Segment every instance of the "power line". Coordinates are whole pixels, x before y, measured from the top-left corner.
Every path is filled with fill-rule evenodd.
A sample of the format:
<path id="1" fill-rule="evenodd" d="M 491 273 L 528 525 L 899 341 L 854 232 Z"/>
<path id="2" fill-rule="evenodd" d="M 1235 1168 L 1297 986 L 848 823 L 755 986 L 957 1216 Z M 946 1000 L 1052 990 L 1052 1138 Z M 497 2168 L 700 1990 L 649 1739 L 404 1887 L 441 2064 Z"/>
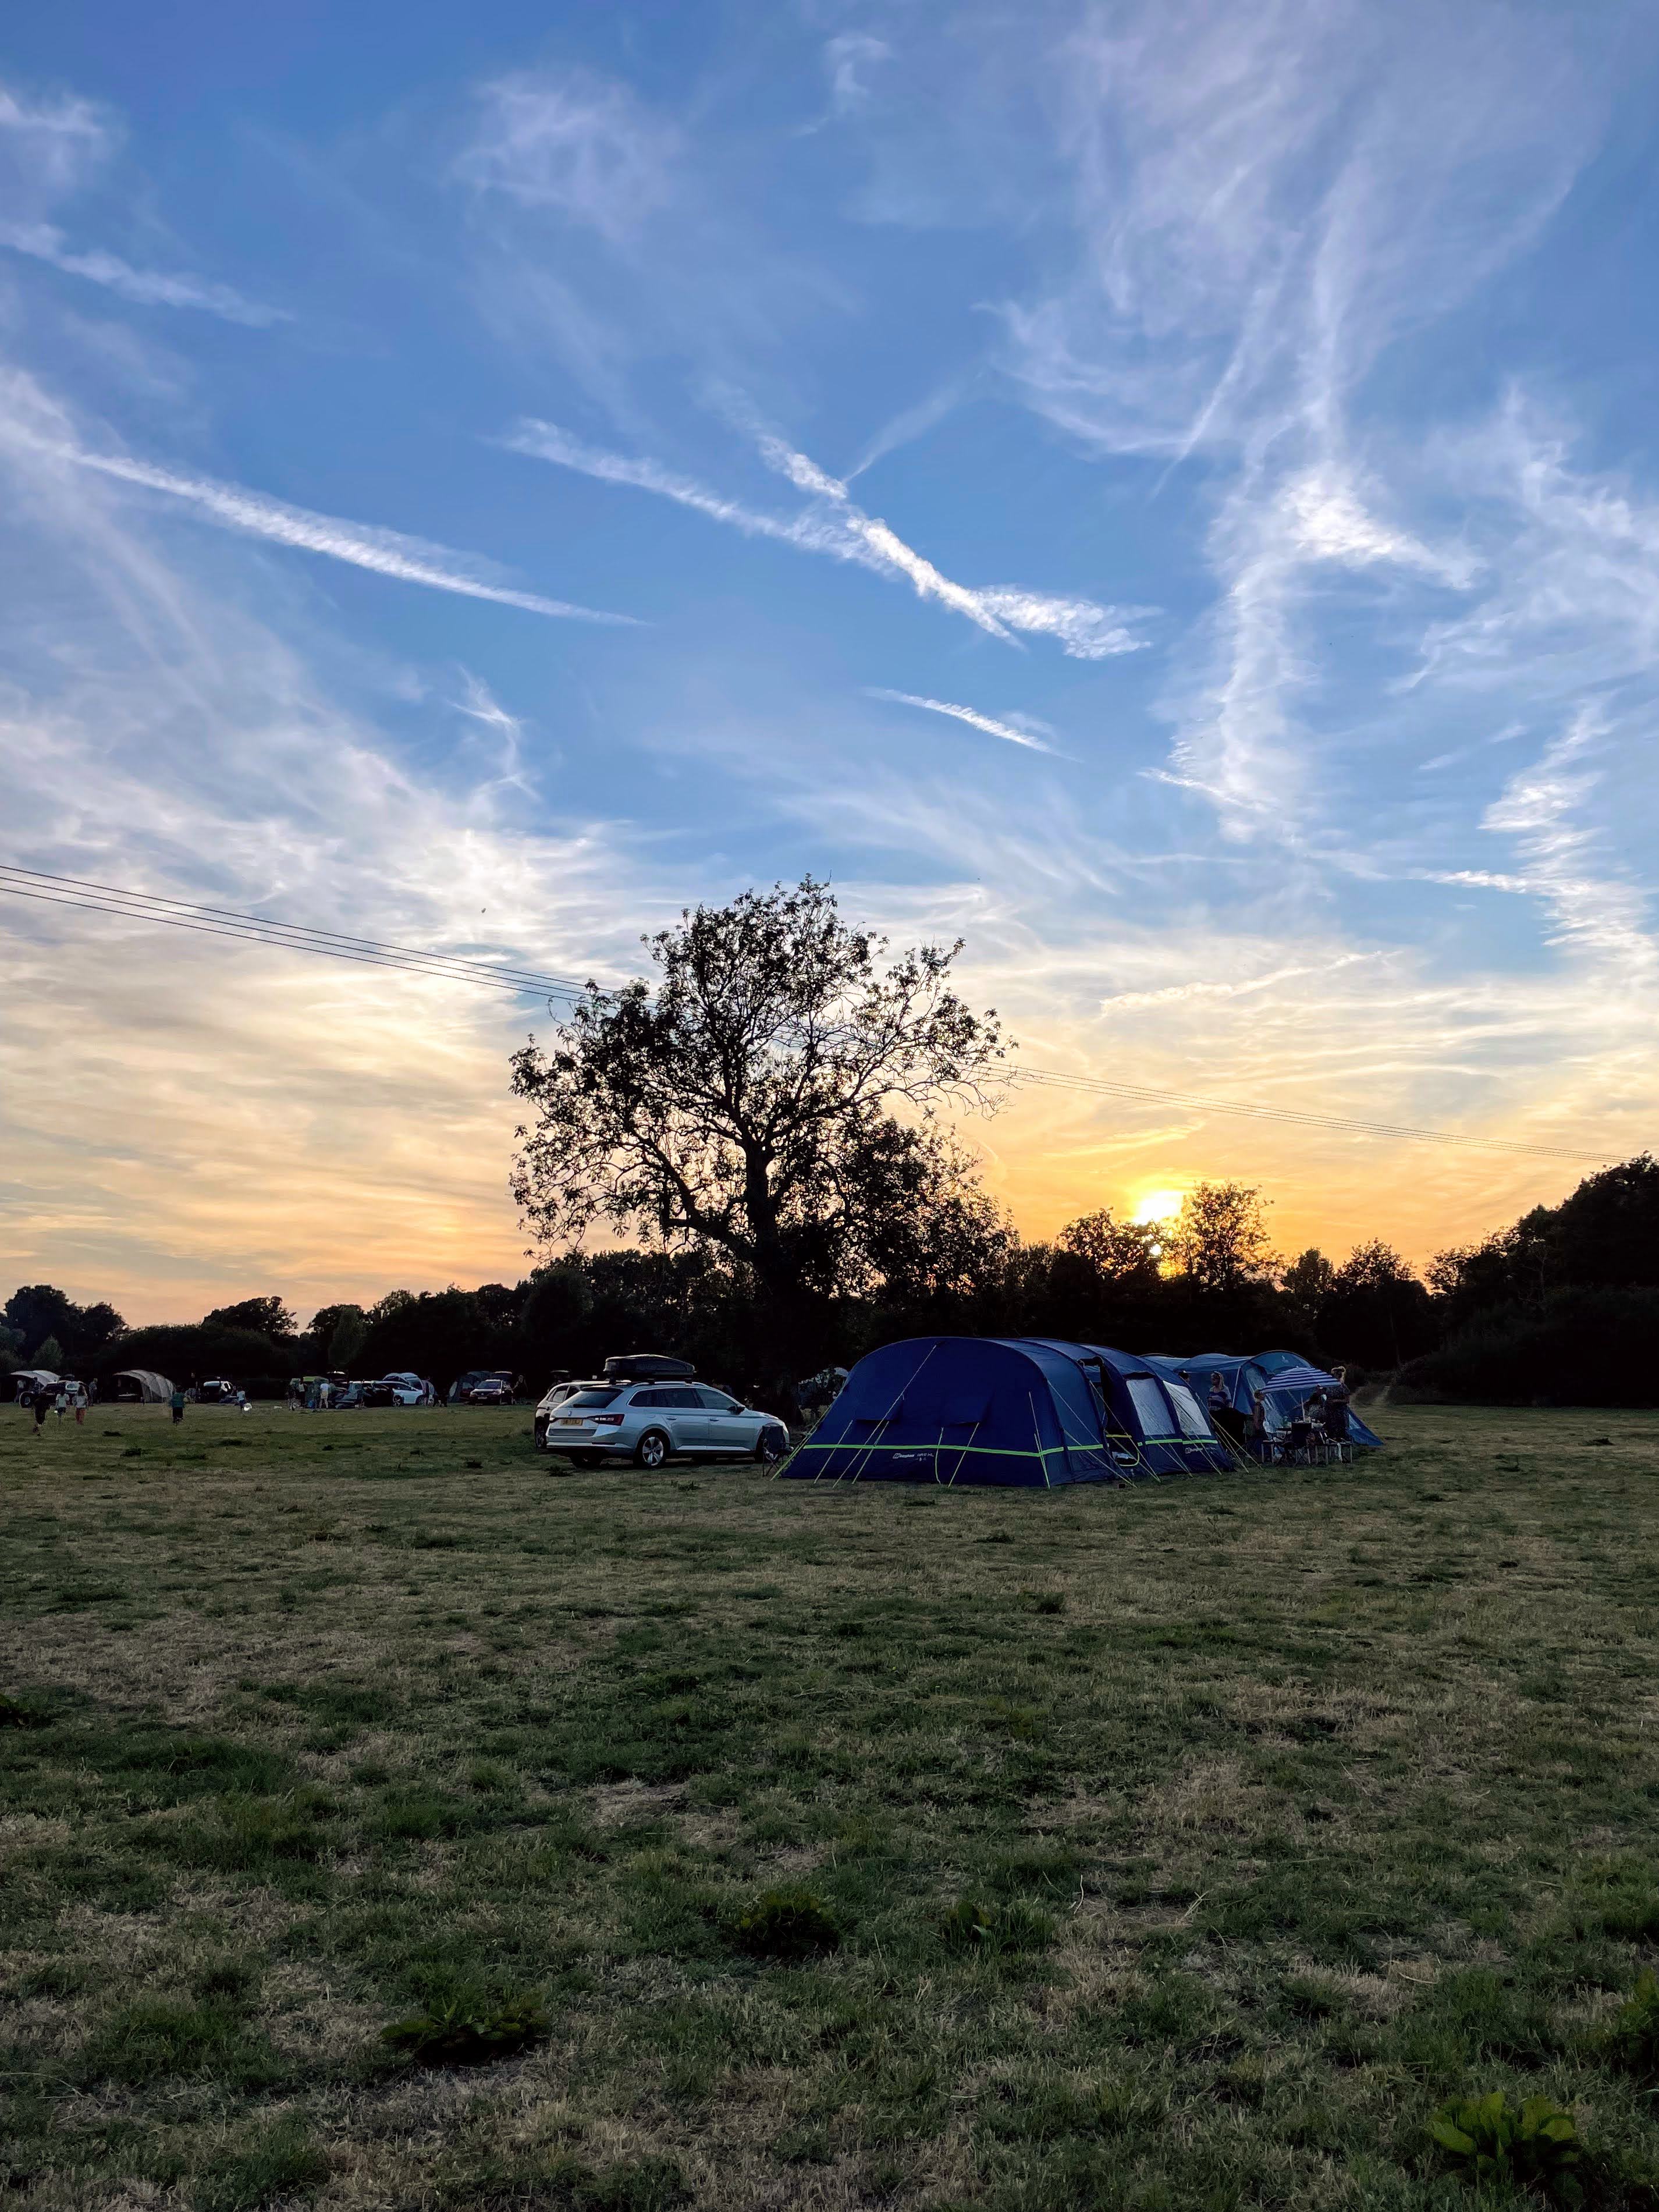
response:
<path id="1" fill-rule="evenodd" d="M 42 902 L 94 912 L 501 991 L 570 1000 L 584 996 L 587 987 L 574 979 L 373 940 L 99 883 L 0 864 L 0 891 Z M 1023 1065 L 997 1079 L 1010 1085 L 1046 1087 L 1145 1103 L 1374 1138 L 1466 1147 L 1504 1153 L 1600 1163 L 1607 1155 L 1570 1147 L 1333 1115 L 1288 1106 L 1233 1101 Z"/>
<path id="2" fill-rule="evenodd" d="M 525 994 L 570 999 L 581 996 L 586 986 L 574 979 L 373 940 L 101 884 L 0 864 L 0 890 L 38 902 L 108 914 L 216 936 L 279 946 L 334 958 Z"/>

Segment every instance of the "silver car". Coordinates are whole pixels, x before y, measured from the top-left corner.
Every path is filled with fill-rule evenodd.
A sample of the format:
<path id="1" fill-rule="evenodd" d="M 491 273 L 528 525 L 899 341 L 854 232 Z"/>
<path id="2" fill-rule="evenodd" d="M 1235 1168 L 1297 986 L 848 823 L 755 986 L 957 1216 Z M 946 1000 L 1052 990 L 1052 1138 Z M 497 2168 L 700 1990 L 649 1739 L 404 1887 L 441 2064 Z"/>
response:
<path id="1" fill-rule="evenodd" d="M 629 1455 L 641 1468 L 659 1468 L 672 1458 L 744 1457 L 772 1464 L 789 1450 L 787 1430 L 775 1416 L 746 1407 L 725 1392 L 705 1384 L 649 1382 L 587 1383 L 570 1390 L 537 1419 L 538 1440 L 545 1449 L 580 1462 L 595 1462 L 611 1455 Z"/>

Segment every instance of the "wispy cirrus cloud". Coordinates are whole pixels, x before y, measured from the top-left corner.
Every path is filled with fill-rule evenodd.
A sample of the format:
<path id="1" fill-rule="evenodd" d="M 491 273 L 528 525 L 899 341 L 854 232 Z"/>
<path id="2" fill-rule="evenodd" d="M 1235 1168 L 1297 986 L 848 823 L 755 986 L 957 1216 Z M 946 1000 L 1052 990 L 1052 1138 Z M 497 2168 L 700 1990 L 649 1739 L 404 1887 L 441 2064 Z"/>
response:
<path id="1" fill-rule="evenodd" d="M 871 85 L 865 72 L 892 58 L 892 48 L 884 40 L 868 33 L 849 32 L 835 35 L 824 44 L 823 64 L 830 78 L 832 113 L 847 116 L 860 109 L 871 97 Z"/>
<path id="2" fill-rule="evenodd" d="M 1015 726 L 1012 722 L 990 716 L 965 705 L 881 687 L 866 687 L 866 696 L 878 700 L 901 704 L 957 720 L 974 728 L 1017 745 L 1046 754 L 1054 755 L 1057 750 L 1033 732 L 1033 728 L 1054 734 L 1047 724 L 1036 723 L 1032 718 L 1021 718 L 1029 726 Z"/>
<path id="3" fill-rule="evenodd" d="M 33 100 L 0 83 L 0 184 L 9 208 L 33 212 L 76 189 L 111 152 L 117 135 L 108 115 L 88 99 L 65 94 Z"/>
<path id="4" fill-rule="evenodd" d="M 1170 692 L 1176 780 L 1209 796 L 1232 836 L 1304 836 L 1329 809 L 1318 708 L 1326 660 L 1314 611 L 1401 596 L 1407 588 L 1472 590 L 1480 569 L 1469 548 L 1418 523 L 1425 487 L 1397 463 L 1414 452 L 1408 436 L 1387 445 L 1355 424 L 1365 380 L 1390 343 L 1440 317 L 1540 235 L 1593 142 L 1597 101 L 1565 26 L 1547 9 L 1470 9 L 1382 15 L 1358 0 L 1298 0 L 1221 10 L 1176 4 L 1088 13 L 1039 64 L 1060 117 L 1073 254 L 1056 276 L 1005 306 L 1002 366 L 1034 408 L 1103 456 L 1163 456 L 1171 470 L 1195 453 L 1223 474 L 1206 551 L 1218 596 Z"/>
<path id="5" fill-rule="evenodd" d="M 72 251 L 63 232 L 49 223 L 0 227 L 0 246 L 100 285 L 135 303 L 200 310 L 245 326 L 259 328 L 294 319 L 288 312 L 250 300 L 228 285 L 183 274 L 143 270 L 102 249 Z"/>
<path id="6" fill-rule="evenodd" d="M 386 687 L 363 689 L 284 595 L 246 589 L 251 546 L 229 540 L 214 562 L 183 560 L 154 502 L 128 499 L 106 473 L 52 461 L 42 439 L 73 427 L 65 403 L 27 386 L 6 388 L 7 413 L 41 435 L 0 440 L 1 505 L 19 551 L 0 601 L 0 777 L 7 843 L 38 866 L 386 940 L 602 975 L 630 973 L 641 918 L 671 920 L 684 894 L 624 827 L 564 807 L 553 826 L 528 819 L 520 720 L 477 676 L 435 673 L 385 717 Z M 513 1126 L 501 1070 L 535 1009 L 456 984 L 142 926 L 117 917 L 12 900 L 0 914 L 9 995 L 0 1036 L 0 1246 L 20 1271 L 102 1289 L 134 1322 L 194 1317 L 252 1273 L 276 1281 L 304 1310 L 357 1284 L 364 1293 L 513 1269 L 523 1247 L 501 1187 Z M 420 747 L 403 743 L 405 714 L 425 725 Z"/>
<path id="7" fill-rule="evenodd" d="M 1608 867 L 1601 838 L 1583 819 L 1583 808 L 1601 778 L 1593 757 L 1607 733 L 1605 720 L 1593 707 L 1584 706 L 1535 763 L 1515 774 L 1484 816 L 1485 829 L 1513 836 L 1531 872 L 1527 889 L 1543 898 L 1553 918 L 1554 939 L 1622 976 L 1627 988 L 1640 987 L 1650 1000 L 1659 976 L 1659 949 L 1648 921 L 1649 898 L 1643 890 Z"/>
<path id="8" fill-rule="evenodd" d="M 1177 983 L 1151 989 L 1117 993 L 1102 999 L 1098 1011 L 1103 1016 L 1137 1013 L 1207 1000 L 1227 1000 L 1275 991 L 1284 984 L 1316 975 L 1331 975 L 1362 963 L 1390 958 L 1389 952 L 1380 951 L 1342 953 L 1316 963 L 1296 963 L 1282 965 L 1263 973 L 1233 980 L 1208 979 Z"/>
<path id="9" fill-rule="evenodd" d="M 0 84 L 0 203 L 7 219 L 0 226 L 0 246 L 104 288 L 136 304 L 199 310 L 248 327 L 263 327 L 293 319 L 285 312 L 251 300 L 229 285 L 183 272 L 146 270 L 100 246 L 74 249 L 62 229 L 45 217 L 64 200 L 75 195 L 112 158 L 121 140 L 118 123 L 103 108 L 81 97 L 63 95 L 31 100 Z"/>
<path id="10" fill-rule="evenodd" d="M 885 522 L 858 507 L 844 484 L 776 437 L 761 433 L 757 441 L 765 464 L 811 498 L 813 504 L 796 516 L 775 516 L 726 496 L 649 459 L 633 459 L 592 447 L 553 424 L 529 418 L 504 441 L 510 448 L 605 481 L 646 490 L 752 536 L 766 538 L 908 582 L 919 597 L 937 602 L 996 638 L 1013 643 L 1016 632 L 1053 636 L 1071 657 L 1097 660 L 1139 649 L 1146 643 L 1127 624 L 1145 610 L 1127 610 L 1010 586 L 971 587 L 957 583 L 906 543 Z"/>
<path id="11" fill-rule="evenodd" d="M 93 453 L 68 443 L 46 443 L 15 428 L 9 434 L 52 459 L 186 501 L 223 526 L 276 543 L 353 565 L 396 580 L 523 610 L 539 616 L 603 624 L 636 626 L 638 618 L 528 592 L 489 580 L 480 572 L 484 564 L 475 557 L 395 532 L 305 510 L 236 486 L 185 475 L 118 454 Z"/>
<path id="12" fill-rule="evenodd" d="M 480 88 L 476 131 L 455 165 L 457 176 L 477 191 L 500 192 L 523 207 L 553 213 L 591 228 L 614 245 L 629 240 L 673 198 L 675 160 L 683 142 L 677 127 L 645 106 L 628 85 L 585 69 L 560 73 L 520 73 L 494 81 Z"/>

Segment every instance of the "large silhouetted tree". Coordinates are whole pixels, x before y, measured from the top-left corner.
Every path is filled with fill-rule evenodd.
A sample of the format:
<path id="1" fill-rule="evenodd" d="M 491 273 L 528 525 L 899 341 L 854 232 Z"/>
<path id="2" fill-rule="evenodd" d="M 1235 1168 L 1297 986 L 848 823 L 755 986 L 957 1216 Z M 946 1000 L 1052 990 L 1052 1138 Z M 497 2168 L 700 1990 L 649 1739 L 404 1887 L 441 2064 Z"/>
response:
<path id="1" fill-rule="evenodd" d="M 1395 1250 L 1382 1240 L 1372 1239 L 1358 1245 L 1334 1274 L 1319 1312 L 1322 1340 L 1332 1355 L 1359 1359 L 1368 1366 L 1395 1368 L 1428 1350 L 1437 1342 L 1437 1328 L 1430 1292 Z"/>
<path id="2" fill-rule="evenodd" d="M 250 1297 L 211 1311 L 204 1316 L 204 1326 L 216 1326 L 254 1331 L 269 1337 L 274 1344 L 294 1337 L 298 1330 L 296 1318 L 277 1295 Z"/>
<path id="3" fill-rule="evenodd" d="M 647 942 L 658 977 L 611 993 L 590 986 L 549 1050 L 532 1042 L 514 1057 L 513 1085 L 534 1117 L 523 1129 L 514 1186 L 529 1224 L 547 1243 L 573 1241 L 597 1222 L 669 1249 L 713 1248 L 752 1278 L 775 1318 L 780 1351 L 805 1355 L 830 1298 L 962 1267 L 953 1246 L 982 1218 L 966 1163 L 933 1119 L 945 1103 L 981 1100 L 979 1084 L 1004 1051 L 994 1012 L 974 1014 L 948 984 L 958 945 L 917 947 L 884 966 L 886 941 L 843 922 L 829 889 L 808 878 L 797 887 L 746 892 L 722 908 L 699 908 Z"/>
<path id="4" fill-rule="evenodd" d="M 1200 1182 L 1187 1190 L 1179 1215 L 1164 1236 L 1164 1250 L 1166 1265 L 1196 1290 L 1209 1295 L 1231 1296 L 1266 1283 L 1273 1273 L 1274 1261 L 1259 1189 L 1237 1182 Z"/>

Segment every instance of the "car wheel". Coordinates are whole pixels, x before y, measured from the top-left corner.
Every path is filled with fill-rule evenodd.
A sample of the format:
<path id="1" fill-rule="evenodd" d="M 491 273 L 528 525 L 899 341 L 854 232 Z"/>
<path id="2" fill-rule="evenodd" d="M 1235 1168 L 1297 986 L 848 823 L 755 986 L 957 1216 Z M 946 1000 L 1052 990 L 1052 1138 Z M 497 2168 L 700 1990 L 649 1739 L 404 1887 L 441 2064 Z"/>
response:
<path id="1" fill-rule="evenodd" d="M 647 1470 L 660 1469 L 670 1455 L 671 1447 L 670 1440 L 665 1432 L 650 1428 L 641 1435 L 635 1446 L 633 1456 L 635 1466 Z"/>
<path id="2" fill-rule="evenodd" d="M 786 1432 L 769 1425 L 762 1430 L 754 1449 L 753 1457 L 757 1463 L 775 1464 L 786 1455 L 789 1448 Z"/>

